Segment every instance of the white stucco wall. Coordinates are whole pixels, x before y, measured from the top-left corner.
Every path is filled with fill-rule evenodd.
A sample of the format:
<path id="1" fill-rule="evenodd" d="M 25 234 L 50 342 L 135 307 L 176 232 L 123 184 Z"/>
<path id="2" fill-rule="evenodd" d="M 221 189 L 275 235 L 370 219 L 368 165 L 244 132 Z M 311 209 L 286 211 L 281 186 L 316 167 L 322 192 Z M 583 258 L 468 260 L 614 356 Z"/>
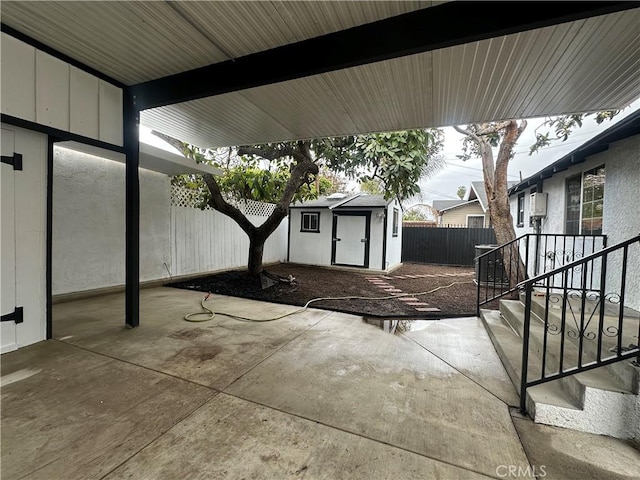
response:
<path id="1" fill-rule="evenodd" d="M 611 145 L 608 151 L 602 153 L 598 156 L 605 164 L 606 171 L 603 226 L 603 233 L 608 236 L 608 245 L 612 246 L 640 234 L 640 209 L 638 205 L 638 194 L 640 190 L 640 134 Z M 636 243 L 629 250 L 626 284 L 626 294 L 625 305 L 640 311 L 640 245 Z M 622 260 L 622 252 L 609 256 L 607 271 L 607 291 L 617 291 L 620 287 L 621 279 L 620 275 Z"/>
<path id="2" fill-rule="evenodd" d="M 53 193 L 53 266 L 52 271 L 53 295 L 125 284 L 125 168 L 123 164 L 56 146 L 54 158 Z M 170 179 L 167 175 L 140 169 L 140 281 L 164 278 L 167 274 L 163 263 L 171 263 L 170 236 Z"/>
<path id="3" fill-rule="evenodd" d="M 603 234 L 607 235 L 607 244 L 611 246 L 628 239 L 640 233 L 640 214 L 638 207 L 637 195 L 640 190 L 640 134 L 609 145 L 608 150 L 589 157 L 585 162 L 558 173 L 543 182 L 543 192 L 548 193 L 547 216 L 542 223 L 542 233 L 565 233 L 566 183 L 567 178 L 604 164 L 606 173 L 605 180 Z M 629 262 L 626 288 L 627 292 L 626 304 L 635 309 L 640 309 L 640 277 L 637 273 L 640 269 L 640 248 L 637 244 L 629 252 Z M 609 258 L 607 281 L 607 291 L 613 291 L 620 288 L 620 267 L 623 254 L 619 253 Z M 529 227 L 529 198 L 530 188 L 525 193 L 525 215 L 524 228 L 516 227 L 516 235 L 534 232 L 533 228 Z M 512 217 L 517 221 L 517 194 L 510 197 Z"/>

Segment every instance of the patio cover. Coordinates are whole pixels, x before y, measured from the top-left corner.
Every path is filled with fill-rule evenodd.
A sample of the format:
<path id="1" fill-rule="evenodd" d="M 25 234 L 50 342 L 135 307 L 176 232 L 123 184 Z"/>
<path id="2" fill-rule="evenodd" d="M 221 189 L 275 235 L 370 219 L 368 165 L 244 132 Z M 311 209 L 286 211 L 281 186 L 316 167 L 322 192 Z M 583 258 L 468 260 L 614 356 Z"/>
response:
<path id="1" fill-rule="evenodd" d="M 512 118 L 524 118 L 625 107 L 640 95 L 640 2 L 457 2 L 385 1 L 192 1 L 174 2 L 93 1 L 55 2 L 3 1 L 0 5 L 3 31 L 34 44 L 124 89 L 124 151 L 126 155 L 126 318 L 131 327 L 139 324 L 139 156 L 138 123 L 204 148 L 422 127 L 436 127 Z"/>
<path id="2" fill-rule="evenodd" d="M 552 2 L 516 2 L 334 1 L 257 1 L 119 2 L 105 1 L 52 2 L 2 1 L 1 8 L 3 28 L 22 33 L 90 67 L 123 86 L 132 86 L 143 124 L 204 148 L 421 127 L 439 127 L 486 120 L 522 118 L 624 107 L 640 95 L 640 2 Z"/>

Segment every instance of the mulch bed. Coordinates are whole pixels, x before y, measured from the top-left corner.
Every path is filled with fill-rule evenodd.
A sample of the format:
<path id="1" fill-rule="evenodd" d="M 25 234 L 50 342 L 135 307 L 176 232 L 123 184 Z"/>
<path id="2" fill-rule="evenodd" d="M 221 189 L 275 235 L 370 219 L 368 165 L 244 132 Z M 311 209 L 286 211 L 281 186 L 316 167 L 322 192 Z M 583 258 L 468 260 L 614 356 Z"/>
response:
<path id="1" fill-rule="evenodd" d="M 415 302 L 427 303 L 428 305 L 413 306 L 394 298 L 382 300 L 362 299 L 338 300 L 324 300 L 312 303 L 311 307 L 338 311 L 372 317 L 409 318 L 440 318 L 460 316 L 474 316 L 476 309 L 476 286 L 474 282 L 473 268 L 414 264 L 405 264 L 388 275 L 348 271 L 327 268 L 287 264 L 280 264 L 267 267 L 267 272 L 284 277 L 292 276 L 296 279 L 293 285 L 282 283 L 263 289 L 259 278 L 249 276 L 246 271 L 230 271 L 204 277 L 168 284 L 172 287 L 278 303 L 302 306 L 311 299 L 322 297 L 360 296 L 369 298 L 392 296 L 367 278 L 376 277 L 404 293 L 430 292 L 440 287 L 445 287 L 424 295 L 418 295 Z M 419 312 L 417 308 L 439 309 L 439 311 Z M 407 277 L 408 275 L 421 276 L 417 278 Z"/>

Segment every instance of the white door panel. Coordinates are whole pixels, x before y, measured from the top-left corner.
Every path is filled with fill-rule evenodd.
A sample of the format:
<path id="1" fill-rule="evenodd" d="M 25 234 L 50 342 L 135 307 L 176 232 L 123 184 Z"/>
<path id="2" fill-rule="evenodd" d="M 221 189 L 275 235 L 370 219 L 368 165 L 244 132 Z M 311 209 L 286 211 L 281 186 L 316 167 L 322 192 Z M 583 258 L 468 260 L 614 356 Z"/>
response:
<path id="1" fill-rule="evenodd" d="M 365 255 L 368 240 L 366 237 L 366 216 L 346 215 L 336 215 L 335 255 L 334 263 L 338 264 L 354 266 L 365 266 Z"/>
<path id="2" fill-rule="evenodd" d="M 11 314 L 18 307 L 22 307 L 23 321 L 17 325 L 14 321 L 2 322 L 0 334 L 1 353 L 46 339 L 46 147 L 46 135 L 15 127 L 2 125 L 2 156 L 13 156 L 15 152 L 22 154 L 22 170 L 14 170 L 12 165 L 2 163 L 0 183 L 1 218 L 0 247 L 1 252 L 0 267 L 0 308 L 2 315 Z"/>
<path id="3" fill-rule="evenodd" d="M 0 309 L 2 316 L 12 313 L 16 306 L 15 222 L 15 174 L 12 166 L 2 162 L 0 170 L 0 208 L 1 214 L 0 226 L 1 230 L 0 237 L 1 262 L 0 293 Z M 16 349 L 16 324 L 11 321 L 0 323 L 0 354 Z M 14 152 L 14 136 L 13 131 L 2 129 L 1 134 L 1 151 L 3 156 L 12 156 Z"/>

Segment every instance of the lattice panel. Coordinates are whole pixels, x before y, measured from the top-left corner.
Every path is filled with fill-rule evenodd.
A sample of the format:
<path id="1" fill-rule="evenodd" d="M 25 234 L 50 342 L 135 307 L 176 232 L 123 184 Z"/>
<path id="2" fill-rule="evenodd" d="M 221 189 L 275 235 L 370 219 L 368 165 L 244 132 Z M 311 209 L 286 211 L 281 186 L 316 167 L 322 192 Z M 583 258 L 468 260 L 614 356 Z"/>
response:
<path id="1" fill-rule="evenodd" d="M 275 209 L 276 205 L 274 204 L 254 201 L 252 200 L 240 200 L 237 205 L 246 215 L 252 215 L 257 216 L 268 217 Z"/>
<path id="2" fill-rule="evenodd" d="M 198 208 L 204 203 L 205 195 L 203 189 L 192 189 L 177 185 L 171 185 L 171 205 L 175 206 L 193 208 Z M 210 206 L 206 204 L 205 210 L 213 210 Z"/>
<path id="3" fill-rule="evenodd" d="M 171 185 L 171 205 L 175 206 L 193 208 L 199 208 L 204 203 L 205 195 L 203 189 L 192 189 L 177 185 Z M 226 197 L 227 201 L 235 206 L 246 215 L 251 215 L 261 217 L 268 217 L 275 209 L 276 205 L 269 203 L 259 202 L 251 200 L 241 200 L 237 201 Z M 205 210 L 212 210 L 212 206 L 206 205 Z"/>

